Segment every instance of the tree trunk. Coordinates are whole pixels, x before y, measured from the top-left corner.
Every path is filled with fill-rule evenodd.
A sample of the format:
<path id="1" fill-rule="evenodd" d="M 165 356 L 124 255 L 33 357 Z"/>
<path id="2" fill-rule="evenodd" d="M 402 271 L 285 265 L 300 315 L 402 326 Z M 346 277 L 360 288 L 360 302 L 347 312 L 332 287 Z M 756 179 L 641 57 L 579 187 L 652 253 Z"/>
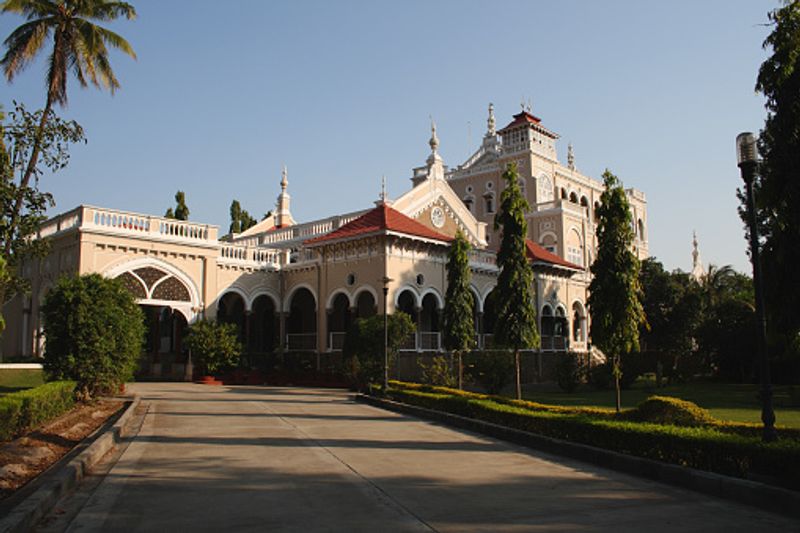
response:
<path id="1" fill-rule="evenodd" d="M 458 350 L 457 355 L 457 361 L 458 369 L 457 367 L 458 377 L 458 389 L 461 390 L 463 389 L 463 367 L 462 352 Z"/>
<path id="2" fill-rule="evenodd" d="M 520 353 L 519 349 L 515 349 L 515 370 L 516 392 L 516 399 L 520 400 L 522 399 L 521 382 L 521 368 Z"/>
<path id="3" fill-rule="evenodd" d="M 618 414 L 621 410 L 621 401 L 620 378 L 620 372 L 621 372 L 619 355 L 614 355 L 614 362 L 613 371 L 615 382 L 615 401 L 616 411 Z"/>
<path id="4" fill-rule="evenodd" d="M 3 254 L 7 261 L 10 259 L 11 249 L 24 197 L 24 192 L 28 185 L 36 167 L 40 153 L 42 140 L 53 102 L 50 92 L 48 92 L 46 103 L 35 137 L 33 146 L 31 156 L 21 180 L 18 192 L 14 202 L 10 221 L 6 233 L 6 242 L 4 243 Z"/>

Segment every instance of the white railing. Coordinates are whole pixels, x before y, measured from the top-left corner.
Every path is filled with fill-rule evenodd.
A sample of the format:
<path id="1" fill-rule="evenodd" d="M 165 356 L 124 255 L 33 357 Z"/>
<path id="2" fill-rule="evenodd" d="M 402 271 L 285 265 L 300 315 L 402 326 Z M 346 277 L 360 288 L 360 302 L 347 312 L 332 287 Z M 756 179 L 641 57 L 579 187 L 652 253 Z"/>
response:
<path id="1" fill-rule="evenodd" d="M 317 333 L 302 333 L 298 334 L 286 334 L 286 346 L 288 351 L 299 351 L 304 350 L 315 351 L 317 347 L 316 345 Z"/>
<path id="2" fill-rule="evenodd" d="M 253 266 L 276 266 L 280 264 L 282 251 L 273 249 L 268 249 L 249 246 L 244 246 L 236 244 L 222 244 L 220 247 L 220 254 L 219 261 L 223 263 L 238 264 Z"/>
<path id="3" fill-rule="evenodd" d="M 346 336 L 346 332 L 335 332 L 331 331 L 333 332 L 329 332 L 328 347 L 331 351 L 341 351 L 343 348 Z"/>
<path id="4" fill-rule="evenodd" d="M 358 212 L 350 213 L 345 215 L 335 216 L 323 219 L 263 233 L 259 237 L 261 245 L 266 245 L 280 243 L 297 240 L 307 240 L 330 232 L 350 222 L 365 213 L 363 210 Z"/>
<path id="5" fill-rule="evenodd" d="M 216 244 L 218 235 L 218 226 L 181 221 L 154 216 L 89 206 L 81 206 L 66 213 L 57 216 L 43 223 L 37 235 L 41 238 L 48 237 L 73 228 L 90 229 L 96 229 L 117 234 L 141 236 L 160 240 L 179 241 L 209 244 Z"/>
<path id="6" fill-rule="evenodd" d="M 478 268 L 497 268 L 497 258 L 495 253 L 491 251 L 474 249 L 469 252 L 469 261 L 471 266 Z"/>
<path id="7" fill-rule="evenodd" d="M 435 350 L 437 351 L 441 349 L 441 334 L 438 332 L 431 332 L 420 331 L 418 334 L 419 345 L 419 349 L 424 350 Z"/>

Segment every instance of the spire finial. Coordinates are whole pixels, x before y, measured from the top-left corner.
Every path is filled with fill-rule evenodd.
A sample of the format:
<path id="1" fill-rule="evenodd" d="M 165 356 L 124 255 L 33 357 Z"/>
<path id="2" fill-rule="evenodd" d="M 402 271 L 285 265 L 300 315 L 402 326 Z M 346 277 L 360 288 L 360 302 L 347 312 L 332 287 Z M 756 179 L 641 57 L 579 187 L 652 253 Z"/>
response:
<path id="1" fill-rule="evenodd" d="M 286 191 L 288 184 L 288 174 L 287 167 L 284 163 L 282 171 L 281 187 L 282 191 Z"/>
<path id="2" fill-rule="evenodd" d="M 496 133 L 496 123 L 494 113 L 494 108 L 493 103 L 489 103 L 488 111 L 489 115 L 487 121 L 487 136 L 494 136 Z"/>
<path id="3" fill-rule="evenodd" d="M 436 127 L 434 120 L 430 116 L 431 122 L 431 137 L 429 143 L 433 154 L 436 154 L 439 146 L 439 140 L 437 136 Z"/>
<path id="4" fill-rule="evenodd" d="M 693 248 L 692 254 L 693 260 L 693 265 L 691 274 L 699 283 L 704 275 L 705 277 L 705 271 L 700 258 L 700 254 L 699 249 L 696 232 L 697 231 L 693 230 L 693 242 L 692 240 Z"/>
<path id="5" fill-rule="evenodd" d="M 568 145 L 567 158 L 568 166 L 570 170 L 575 170 L 575 160 L 574 155 L 573 146 L 570 141 Z"/>
<path id="6" fill-rule="evenodd" d="M 521 109 L 524 113 L 525 109 L 525 100 L 524 96 L 523 96 L 520 102 Z"/>
<path id="7" fill-rule="evenodd" d="M 386 179 L 385 175 L 382 175 L 382 184 L 381 189 L 380 200 L 385 203 L 387 197 L 386 188 Z"/>
<path id="8" fill-rule="evenodd" d="M 527 112 L 530 113 L 532 112 L 532 99 L 528 98 L 527 107 Z"/>

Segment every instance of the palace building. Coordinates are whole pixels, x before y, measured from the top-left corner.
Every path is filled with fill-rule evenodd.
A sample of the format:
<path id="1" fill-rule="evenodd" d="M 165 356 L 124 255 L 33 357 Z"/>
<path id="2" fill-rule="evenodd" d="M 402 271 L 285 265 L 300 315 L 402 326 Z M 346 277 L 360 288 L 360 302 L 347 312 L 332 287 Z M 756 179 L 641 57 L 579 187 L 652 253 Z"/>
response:
<path id="1" fill-rule="evenodd" d="M 277 350 L 334 353 L 342 349 L 346 330 L 355 319 L 398 310 L 410 314 L 418 330 L 405 344 L 406 351 L 431 352 L 442 350 L 441 319 L 446 289 L 446 262 L 449 243 L 459 229 L 473 246 L 470 257 L 477 347 L 490 347 L 494 322 L 492 294 L 497 278 L 496 251 L 501 239 L 492 227 L 503 186 L 501 175 L 509 163 L 517 163 L 522 189 L 532 209 L 528 214 L 528 253 L 535 275 L 533 290 L 544 351 L 589 351 L 587 293 L 590 276 L 588 268 L 596 252 L 595 213 L 604 185 L 577 170 L 571 145 L 565 166 L 559 162 L 556 149 L 558 137 L 524 107 L 504 128 L 496 130 L 493 108 L 490 104 L 486 133 L 477 151 L 464 164 L 448 169 L 438 152 L 439 142 L 434 124 L 426 164 L 413 169 L 410 190 L 391 201 L 385 194 L 363 210 L 300 223 L 291 216 L 287 171 L 283 169 L 276 206 L 271 215 L 240 234 L 221 236 L 217 226 L 83 205 L 45 221 L 37 236 L 52 242 L 47 257 L 23 265 L 23 275 L 31 281 L 31 293 L 11 301 L 3 311 L 8 325 L 2 340 L 3 356 L 42 356 L 43 333 L 39 309 L 47 291 L 61 275 L 96 273 L 121 279 L 145 311 L 149 330 L 147 349 L 152 361 L 182 363 L 181 337 L 185 326 L 203 317 L 236 323 L 247 353 L 269 353 Z M 648 256 L 646 198 L 641 191 L 627 189 L 635 223 L 635 250 L 641 259 Z"/>

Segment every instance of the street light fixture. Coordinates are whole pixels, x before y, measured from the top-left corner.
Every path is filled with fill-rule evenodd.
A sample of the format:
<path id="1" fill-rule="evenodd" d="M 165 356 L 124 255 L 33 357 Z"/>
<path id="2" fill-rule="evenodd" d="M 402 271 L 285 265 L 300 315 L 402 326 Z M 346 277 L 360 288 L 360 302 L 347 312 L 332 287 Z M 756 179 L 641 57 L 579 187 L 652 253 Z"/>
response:
<path id="1" fill-rule="evenodd" d="M 388 350 L 388 317 L 387 313 L 388 305 L 388 285 L 394 280 L 386 275 L 380 279 L 383 285 L 383 304 L 384 326 L 384 370 L 383 391 L 384 395 L 387 393 L 388 389 L 389 365 Z"/>
<path id="2" fill-rule="evenodd" d="M 761 365 L 760 376 L 761 385 L 760 398 L 762 403 L 763 441 L 770 442 L 777 440 L 777 434 L 775 428 L 775 417 L 772 401 L 773 396 L 770 377 L 770 369 L 766 345 L 766 322 L 763 295 L 763 287 L 760 258 L 759 241 L 753 190 L 753 183 L 758 165 L 758 158 L 755 135 L 749 131 L 737 135 L 736 141 L 738 166 L 745 184 L 746 203 L 748 219 L 751 262 L 752 262 L 757 322 L 757 350 Z"/>

